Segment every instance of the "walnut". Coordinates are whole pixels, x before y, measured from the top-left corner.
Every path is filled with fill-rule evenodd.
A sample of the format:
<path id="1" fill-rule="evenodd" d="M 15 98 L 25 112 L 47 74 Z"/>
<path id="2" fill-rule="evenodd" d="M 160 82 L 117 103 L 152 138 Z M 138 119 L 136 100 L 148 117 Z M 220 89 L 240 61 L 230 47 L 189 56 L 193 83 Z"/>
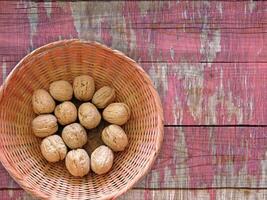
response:
<path id="1" fill-rule="evenodd" d="M 69 151 L 67 155 L 65 160 L 65 164 L 67 169 L 73 176 L 82 177 L 89 173 L 90 169 L 90 159 L 87 153 L 84 149 L 76 149 L 78 150 L 73 150 Z"/>
<path id="2" fill-rule="evenodd" d="M 44 115 L 40 115 L 33 119 L 32 124 L 32 129 L 34 133 L 37 137 L 46 137 L 53 134 L 57 132 L 58 128 L 57 119 L 54 115 L 50 114 L 42 114 Z"/>
<path id="3" fill-rule="evenodd" d="M 56 162 L 64 159 L 67 153 L 67 148 L 60 136 L 56 135 L 51 135 L 53 136 L 46 137 L 41 143 L 41 152 L 47 161 L 52 162 Z"/>
<path id="4" fill-rule="evenodd" d="M 73 95 L 73 90 L 72 86 L 69 82 L 62 80 L 58 80 L 60 81 L 55 81 L 50 84 L 49 91 L 53 98 L 56 100 L 61 102 L 71 100 Z"/>
<path id="5" fill-rule="evenodd" d="M 74 95 L 78 100 L 83 101 L 87 101 L 91 100 L 94 94 L 95 90 L 95 86 L 94 79 L 90 76 L 86 75 L 82 75 L 75 78 L 73 84 Z"/>
<path id="6" fill-rule="evenodd" d="M 115 94 L 115 90 L 112 88 L 108 86 L 103 86 L 103 87 L 96 91 L 96 92 L 93 97 L 92 102 L 97 108 L 102 109 L 104 108 L 114 101 L 116 96 Z"/>
<path id="7" fill-rule="evenodd" d="M 101 120 L 101 116 L 99 112 L 95 106 L 91 103 L 87 102 L 89 103 L 84 103 L 79 107 L 78 111 L 78 115 L 80 122 L 84 127 L 88 129 L 92 129 L 96 127 L 97 127 Z"/>
<path id="8" fill-rule="evenodd" d="M 91 155 L 91 168 L 96 174 L 100 175 L 106 173 L 112 168 L 114 157 L 112 150 L 111 150 L 107 147 L 103 145 L 95 149 Z"/>
<path id="9" fill-rule="evenodd" d="M 77 110 L 75 106 L 72 102 L 68 101 L 66 101 L 56 106 L 55 111 L 55 116 L 57 117 L 58 121 L 61 125 L 66 125 L 75 122 L 77 118 Z"/>
<path id="10" fill-rule="evenodd" d="M 124 124 L 129 120 L 131 112 L 129 107 L 124 103 L 112 103 L 105 108 L 103 112 L 103 118 L 107 121 L 113 124 L 119 125 L 123 125 Z"/>
<path id="11" fill-rule="evenodd" d="M 54 111 L 55 107 L 55 102 L 51 96 L 46 90 L 42 89 L 37 89 L 39 90 L 34 91 L 32 98 L 32 103 L 34 112 L 37 114 L 41 114 L 52 113 Z"/>
<path id="12" fill-rule="evenodd" d="M 69 148 L 73 149 L 80 148 L 84 145 L 86 144 L 87 140 L 87 134 L 85 129 L 78 123 L 73 123 L 64 127 L 63 131 L 62 132 L 62 138 L 65 143 Z"/>
<path id="13" fill-rule="evenodd" d="M 105 128 L 102 132 L 102 139 L 104 143 L 114 151 L 123 151 L 128 144 L 128 140 L 127 136 L 124 131 L 120 126 L 116 125 L 109 125 L 109 126 Z"/>

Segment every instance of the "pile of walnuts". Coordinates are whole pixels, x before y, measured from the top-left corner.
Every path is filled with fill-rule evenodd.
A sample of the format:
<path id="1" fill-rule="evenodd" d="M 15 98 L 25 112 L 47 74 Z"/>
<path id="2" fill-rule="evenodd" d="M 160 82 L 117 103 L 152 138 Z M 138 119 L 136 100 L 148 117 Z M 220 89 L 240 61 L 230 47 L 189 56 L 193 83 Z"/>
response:
<path id="1" fill-rule="evenodd" d="M 75 78 L 72 85 L 68 82 L 64 80 L 56 81 L 50 84 L 49 92 L 43 89 L 39 89 L 33 92 L 32 101 L 33 110 L 38 116 L 32 120 L 32 129 L 34 134 L 38 137 L 44 138 L 41 143 L 41 153 L 46 160 L 53 163 L 65 159 L 65 165 L 69 172 L 74 176 L 81 177 L 89 173 L 90 169 L 97 174 L 102 174 L 106 173 L 112 168 L 114 157 L 113 151 L 115 152 L 124 150 L 128 144 L 128 138 L 124 131 L 120 126 L 126 123 L 130 117 L 130 108 L 124 103 L 113 103 L 116 97 L 115 90 L 108 86 L 104 86 L 95 92 L 95 86 L 94 79 L 87 75 L 82 75 Z M 89 141 L 90 130 L 95 128 L 101 123 L 101 115 L 104 120 L 110 124 L 103 129 L 101 133 L 101 139 L 104 144 L 94 149 L 89 158 L 88 152 L 83 149 Z M 80 104 L 76 106 L 73 102 L 78 100 Z M 60 131 L 58 123 L 64 128 Z"/>

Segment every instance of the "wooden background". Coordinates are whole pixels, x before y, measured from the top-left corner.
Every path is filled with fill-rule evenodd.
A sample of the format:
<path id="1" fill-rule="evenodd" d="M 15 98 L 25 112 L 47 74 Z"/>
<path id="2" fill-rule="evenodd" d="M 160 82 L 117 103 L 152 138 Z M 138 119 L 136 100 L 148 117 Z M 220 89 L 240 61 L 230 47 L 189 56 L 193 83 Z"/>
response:
<path id="1" fill-rule="evenodd" d="M 150 1 L 74 2 L 45 2 L 0 1 L 0 82 L 1 84 L 17 62 L 32 50 L 47 43 L 61 39 L 76 38 L 98 41 L 121 51 L 138 62 L 150 76 L 160 95 L 164 107 L 165 127 L 165 135 L 161 153 L 150 173 L 131 190 L 119 199 L 121 200 L 150 199 L 160 200 L 171 199 L 208 199 L 212 200 L 245 199 L 267 199 L 267 61 L 267 2 L 261 1 L 181 1 Z M 32 199 L 13 181 L 0 164 L 0 199 L 7 200 Z"/>

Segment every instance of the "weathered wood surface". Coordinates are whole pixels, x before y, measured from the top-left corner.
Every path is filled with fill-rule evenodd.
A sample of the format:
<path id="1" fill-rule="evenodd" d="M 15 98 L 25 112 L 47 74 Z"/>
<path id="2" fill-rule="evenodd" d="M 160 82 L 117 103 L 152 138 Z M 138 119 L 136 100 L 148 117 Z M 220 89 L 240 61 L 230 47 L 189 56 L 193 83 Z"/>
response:
<path id="1" fill-rule="evenodd" d="M 138 199 L 151 200 L 186 200 L 190 199 L 191 200 L 211 200 L 215 199 L 220 200 L 238 200 L 242 199 L 243 200 L 263 200 L 267 198 L 267 190 L 243 189 L 221 189 L 213 190 L 215 189 L 205 190 L 181 190 L 177 189 L 163 190 L 147 190 L 133 189 L 128 192 L 124 195 L 117 199 L 120 200 L 134 200 Z M 20 189 L 16 190 L 0 190 L 1 200 L 37 200 L 30 196 Z"/>
<path id="2" fill-rule="evenodd" d="M 267 84 L 266 62 L 267 56 L 267 41 L 265 32 L 267 31 L 267 17 L 264 2 L 209 2 L 192 2 L 182 1 L 177 3 L 173 1 L 167 2 L 120 2 L 89 2 L 55 3 L 5 2 L 1 3 L 2 13 L 0 17 L 0 24 L 2 28 L 0 32 L 1 43 L 0 56 L 0 64 L 3 69 L 0 75 L 1 82 L 20 59 L 33 49 L 47 43 L 60 39 L 77 37 L 88 40 L 96 40 L 114 48 L 120 50 L 139 62 L 153 79 L 162 99 L 165 110 L 165 121 L 167 125 L 188 124 L 266 124 L 267 94 L 262 92 L 266 90 Z"/>
<path id="3" fill-rule="evenodd" d="M 266 158 L 267 94 L 267 1 L 184 1 L 153 1 L 71 2 L 46 2 L 0 1 L 0 82 L 1 84 L 17 62 L 28 53 L 34 49 L 47 43 L 61 39 L 76 38 L 98 41 L 123 52 L 138 62 L 150 76 L 161 97 L 164 109 L 165 125 L 165 136 L 162 151 L 152 170 L 147 177 L 137 185 L 135 189 L 126 194 L 122 199 L 164 199 L 165 195 L 170 199 L 267 199 L 265 190 L 237 190 L 233 188 L 267 188 L 266 172 L 267 168 Z M 0 199 L 29 199 L 0 165 Z M 178 125 L 213 125 L 216 127 L 174 127 Z M 250 125 L 250 127 L 218 127 L 218 125 Z M 231 190 L 217 189 L 231 187 Z M 185 187 L 191 190 L 177 190 Z M 262 125 L 262 127 L 252 127 L 256 125 Z"/>
<path id="4" fill-rule="evenodd" d="M 266 188 L 267 184 L 266 174 L 267 170 L 267 136 L 266 138 L 267 127 L 165 127 L 165 135 L 161 152 L 150 172 L 144 179 L 134 187 L 141 189 L 196 188 L 223 188 L 227 187 L 236 188 Z M 0 188 L 18 189 L 19 187 L 6 173 L 2 166 L 0 172 L 1 181 L 0 182 Z"/>

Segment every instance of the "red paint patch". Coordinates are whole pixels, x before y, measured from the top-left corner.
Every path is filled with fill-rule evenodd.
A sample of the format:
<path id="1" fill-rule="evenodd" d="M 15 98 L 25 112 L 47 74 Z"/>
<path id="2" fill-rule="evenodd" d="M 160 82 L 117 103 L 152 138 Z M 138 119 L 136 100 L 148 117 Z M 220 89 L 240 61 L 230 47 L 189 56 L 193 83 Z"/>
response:
<path id="1" fill-rule="evenodd" d="M 0 7 L 2 17 L 0 19 L 1 28 L 0 37 L 1 48 L 0 49 L 0 65 L 1 69 L 0 78 L 0 85 L 3 81 L 3 66 L 5 62 L 6 68 L 6 75 L 8 75 L 17 62 L 24 56 L 28 53 L 29 49 L 29 21 L 27 17 L 27 13 L 25 11 L 24 7 L 24 3 L 14 2 L 9 2 L 5 1 L 1 3 L 1 9 Z"/>

